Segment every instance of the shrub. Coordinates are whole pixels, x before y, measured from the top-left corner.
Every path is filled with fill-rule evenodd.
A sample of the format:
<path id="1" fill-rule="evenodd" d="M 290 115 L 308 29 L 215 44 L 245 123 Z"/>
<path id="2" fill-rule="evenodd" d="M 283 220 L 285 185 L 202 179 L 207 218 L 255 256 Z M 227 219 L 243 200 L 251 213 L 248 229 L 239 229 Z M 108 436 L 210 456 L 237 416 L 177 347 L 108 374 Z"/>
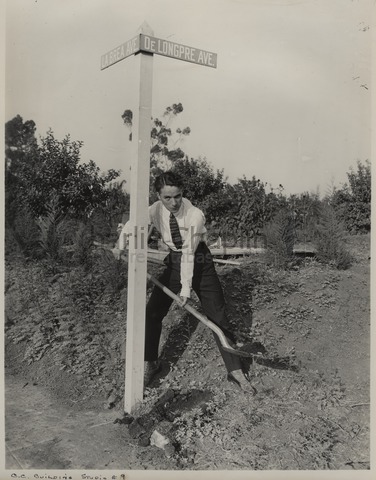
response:
<path id="1" fill-rule="evenodd" d="M 266 258 L 268 262 L 279 268 L 286 268 L 292 259 L 294 243 L 294 222 L 292 216 L 286 210 L 280 210 L 274 217 L 263 229 L 266 240 L 267 249 Z"/>
<path id="2" fill-rule="evenodd" d="M 7 255 L 20 252 L 27 257 L 32 258 L 36 258 L 39 254 L 39 231 L 38 226 L 35 220 L 32 216 L 28 208 L 24 207 L 19 212 L 12 222 L 12 226 L 8 225 L 6 226 L 5 245 L 5 251 Z"/>
<path id="3" fill-rule="evenodd" d="M 42 217 L 39 217 L 37 223 L 39 230 L 39 245 L 42 256 L 46 256 L 53 264 L 61 260 L 64 231 L 63 219 L 58 217 L 51 211 Z"/>
<path id="4" fill-rule="evenodd" d="M 338 216 L 344 223 L 347 229 L 351 233 L 366 233 L 370 232 L 371 226 L 371 165 L 367 159 L 364 165 L 358 160 L 356 172 L 352 167 L 347 174 L 350 185 L 345 184 L 341 189 L 334 192 L 330 199 L 331 204 L 334 208 Z"/>
<path id="5" fill-rule="evenodd" d="M 72 255 L 72 259 L 75 265 L 81 266 L 85 269 L 89 269 L 92 264 L 92 259 L 93 237 L 91 227 L 87 224 L 80 222 L 76 231 L 73 238 Z"/>
<path id="6" fill-rule="evenodd" d="M 323 207 L 321 218 L 316 228 L 314 243 L 317 250 L 317 260 L 323 263 L 334 265 L 338 269 L 346 269 L 350 267 L 352 262 L 352 257 L 345 245 L 345 238 L 346 232 L 344 224 L 337 218 L 334 210 L 330 205 L 326 204 Z"/>

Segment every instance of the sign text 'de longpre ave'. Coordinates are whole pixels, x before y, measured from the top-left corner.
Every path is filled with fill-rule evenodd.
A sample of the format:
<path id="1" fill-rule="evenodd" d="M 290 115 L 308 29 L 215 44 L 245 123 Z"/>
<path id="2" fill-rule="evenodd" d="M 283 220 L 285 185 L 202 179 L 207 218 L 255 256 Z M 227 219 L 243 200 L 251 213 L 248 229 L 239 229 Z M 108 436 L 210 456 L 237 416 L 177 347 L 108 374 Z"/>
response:
<path id="1" fill-rule="evenodd" d="M 210 67 L 216 68 L 217 64 L 217 54 L 203 50 L 191 47 L 161 39 L 142 34 L 141 36 L 140 50 L 174 58 Z"/>
<path id="2" fill-rule="evenodd" d="M 137 36 L 115 48 L 105 54 L 101 56 L 101 70 L 102 70 L 122 60 L 127 57 L 140 51 L 140 35 Z"/>

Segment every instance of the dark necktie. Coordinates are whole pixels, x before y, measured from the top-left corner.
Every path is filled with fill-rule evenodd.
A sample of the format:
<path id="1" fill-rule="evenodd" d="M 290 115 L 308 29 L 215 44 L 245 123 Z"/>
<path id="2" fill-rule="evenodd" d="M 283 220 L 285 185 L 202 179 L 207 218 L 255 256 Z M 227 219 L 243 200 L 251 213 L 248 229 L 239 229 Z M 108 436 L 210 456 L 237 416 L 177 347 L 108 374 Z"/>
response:
<path id="1" fill-rule="evenodd" d="M 170 218 L 169 222 L 172 240 L 174 244 L 177 249 L 181 249 L 183 243 L 179 228 L 178 222 L 177 222 L 176 218 L 172 212 L 170 214 Z"/>

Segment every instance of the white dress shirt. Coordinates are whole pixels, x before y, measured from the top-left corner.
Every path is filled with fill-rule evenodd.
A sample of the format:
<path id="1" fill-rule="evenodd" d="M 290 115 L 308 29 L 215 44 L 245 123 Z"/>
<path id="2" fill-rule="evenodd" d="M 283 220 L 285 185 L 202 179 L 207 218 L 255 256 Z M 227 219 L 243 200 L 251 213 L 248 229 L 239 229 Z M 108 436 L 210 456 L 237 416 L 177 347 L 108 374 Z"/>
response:
<path id="1" fill-rule="evenodd" d="M 194 265 L 194 255 L 198 245 L 202 241 L 206 241 L 206 237 L 205 218 L 203 212 L 192 204 L 188 199 L 183 198 L 181 207 L 175 216 L 178 223 L 183 243 L 181 251 L 182 252 L 181 263 L 181 281 L 182 287 L 180 295 L 186 297 L 190 297 Z M 160 200 L 149 207 L 149 224 L 154 226 L 160 234 L 163 241 L 171 250 L 178 251 L 172 240 L 169 223 L 170 212 L 166 208 Z M 129 233 L 129 224 L 126 224 L 121 231 L 119 239 L 119 248 L 123 250 L 126 246 L 126 237 Z"/>
<path id="2" fill-rule="evenodd" d="M 206 240 L 205 218 L 203 212 L 196 207 L 187 199 L 183 197 L 181 207 L 175 216 L 178 223 L 183 242 L 182 248 L 181 269 L 181 281 L 182 287 L 180 295 L 186 297 L 190 297 L 194 265 L 194 255 L 199 243 Z M 177 251 L 177 249 L 172 241 L 169 223 L 170 212 L 165 207 L 161 201 L 158 201 L 149 207 L 149 223 L 153 225 L 160 234 L 164 243 L 172 250 Z"/>

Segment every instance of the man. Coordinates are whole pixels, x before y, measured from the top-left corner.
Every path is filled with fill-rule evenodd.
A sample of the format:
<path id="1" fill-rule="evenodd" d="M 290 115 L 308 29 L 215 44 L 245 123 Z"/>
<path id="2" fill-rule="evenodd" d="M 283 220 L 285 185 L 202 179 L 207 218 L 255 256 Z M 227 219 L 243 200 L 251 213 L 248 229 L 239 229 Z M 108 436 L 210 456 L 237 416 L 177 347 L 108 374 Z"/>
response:
<path id="1" fill-rule="evenodd" d="M 157 176 L 154 185 L 159 200 L 149 207 L 149 222 L 158 232 L 170 251 L 164 262 L 167 267 L 158 280 L 177 295 L 180 291 L 181 306 L 185 305 L 190 297 L 192 289 L 196 292 L 206 316 L 221 328 L 231 344 L 235 340 L 230 330 L 225 311 L 225 303 L 223 293 L 213 262 L 212 256 L 205 242 L 206 235 L 205 220 L 203 212 L 192 205 L 190 201 L 183 197 L 183 180 L 176 174 L 170 171 Z M 146 308 L 145 353 L 145 369 L 144 386 L 148 385 L 161 368 L 158 358 L 158 352 L 162 326 L 162 321 L 168 312 L 173 300 L 158 287 L 154 287 Z M 223 350 L 217 335 L 213 332 L 217 344 L 228 372 L 228 380 L 232 382 L 243 391 L 254 394 L 255 390 L 244 375 L 239 357 Z M 125 225 L 120 236 L 119 249 L 124 248 L 122 237 L 128 231 Z"/>

